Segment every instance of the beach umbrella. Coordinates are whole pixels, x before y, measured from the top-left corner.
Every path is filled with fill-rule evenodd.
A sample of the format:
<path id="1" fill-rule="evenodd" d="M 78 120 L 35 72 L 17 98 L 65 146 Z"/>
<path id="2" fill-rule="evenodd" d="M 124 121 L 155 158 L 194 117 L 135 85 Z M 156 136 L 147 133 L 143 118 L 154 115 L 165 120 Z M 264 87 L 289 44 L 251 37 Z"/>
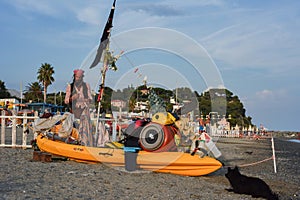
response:
<path id="1" fill-rule="evenodd" d="M 251 133 L 252 129 L 252 126 L 250 124 L 248 129 Z"/>

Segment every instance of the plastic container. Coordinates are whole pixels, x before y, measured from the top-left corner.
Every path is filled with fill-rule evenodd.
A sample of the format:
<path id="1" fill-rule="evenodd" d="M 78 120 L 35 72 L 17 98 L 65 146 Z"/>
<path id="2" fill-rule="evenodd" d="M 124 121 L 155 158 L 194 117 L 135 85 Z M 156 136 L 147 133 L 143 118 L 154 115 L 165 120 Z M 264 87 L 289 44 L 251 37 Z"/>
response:
<path id="1" fill-rule="evenodd" d="M 211 151 L 215 158 L 219 158 L 222 154 L 221 153 L 218 149 L 215 144 L 212 140 L 211 138 L 210 140 L 205 143 L 205 144 L 209 150 L 210 151 Z"/>

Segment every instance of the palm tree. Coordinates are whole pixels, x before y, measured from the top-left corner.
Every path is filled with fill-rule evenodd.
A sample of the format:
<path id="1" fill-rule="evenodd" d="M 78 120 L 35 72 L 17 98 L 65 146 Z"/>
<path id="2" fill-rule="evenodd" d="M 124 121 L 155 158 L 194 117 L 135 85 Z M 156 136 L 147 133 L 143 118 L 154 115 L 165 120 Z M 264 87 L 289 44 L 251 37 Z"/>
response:
<path id="1" fill-rule="evenodd" d="M 5 85 L 5 81 L 4 83 L 1 79 L 0 82 L 0 98 L 9 98 L 11 96 L 7 89 Z"/>
<path id="2" fill-rule="evenodd" d="M 28 86 L 26 86 L 25 94 L 24 94 L 27 101 L 31 100 L 39 102 L 40 99 L 42 99 L 42 89 L 43 91 L 42 85 L 38 82 L 31 82 L 33 83 L 29 83 Z"/>
<path id="3" fill-rule="evenodd" d="M 39 82 L 43 84 L 44 92 L 44 103 L 46 103 L 46 98 L 47 90 L 48 86 L 52 84 L 54 81 L 54 79 L 52 75 L 55 73 L 53 67 L 52 68 L 51 64 L 46 63 L 42 64 L 37 73 L 38 74 L 37 78 Z"/>

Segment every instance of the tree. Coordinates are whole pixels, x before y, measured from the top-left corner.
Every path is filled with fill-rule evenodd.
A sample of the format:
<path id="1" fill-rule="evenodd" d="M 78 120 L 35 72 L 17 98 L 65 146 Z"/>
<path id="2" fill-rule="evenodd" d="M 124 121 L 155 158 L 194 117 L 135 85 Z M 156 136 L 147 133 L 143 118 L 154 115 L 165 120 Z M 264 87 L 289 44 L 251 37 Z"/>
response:
<path id="1" fill-rule="evenodd" d="M 226 89 L 209 89 L 211 90 L 205 92 L 198 97 L 199 105 L 199 109 L 201 113 L 204 117 L 210 113 L 212 109 L 211 105 L 213 100 L 215 103 L 215 109 L 223 110 L 225 113 L 221 112 L 217 113 L 221 116 L 225 115 L 227 118 L 230 114 L 231 118 L 232 119 L 229 119 L 230 124 L 234 127 L 237 123 L 239 126 L 246 126 L 253 125 L 251 121 L 253 119 L 249 116 L 246 116 L 246 109 L 245 109 L 243 104 L 238 97 L 239 96 L 234 96 L 232 92 Z M 226 98 L 222 95 L 225 91 L 225 94 Z M 222 101 L 226 101 L 225 103 Z M 214 95 L 217 94 L 219 95 Z"/>
<path id="2" fill-rule="evenodd" d="M 44 103 L 46 103 L 46 98 L 47 90 L 48 86 L 52 84 L 54 81 L 53 75 L 55 72 L 51 64 L 45 63 L 43 64 L 42 64 L 37 73 L 38 74 L 37 78 L 40 83 L 42 83 L 44 91 Z"/>
<path id="3" fill-rule="evenodd" d="M 102 110 L 101 112 L 105 111 L 103 112 L 107 113 L 111 113 L 111 98 L 113 90 L 109 87 L 104 87 L 104 92 L 101 104 L 101 108 Z"/>
<path id="4" fill-rule="evenodd" d="M 11 96 L 7 89 L 6 90 L 5 82 L 4 82 L 0 80 L 0 98 L 7 98 L 11 97 Z"/>
<path id="5" fill-rule="evenodd" d="M 42 91 L 43 89 L 40 83 L 38 82 L 31 82 L 33 83 L 29 83 L 28 86 L 26 86 L 25 94 L 24 94 L 26 101 L 30 101 L 31 100 L 35 102 L 39 102 L 42 97 Z"/>

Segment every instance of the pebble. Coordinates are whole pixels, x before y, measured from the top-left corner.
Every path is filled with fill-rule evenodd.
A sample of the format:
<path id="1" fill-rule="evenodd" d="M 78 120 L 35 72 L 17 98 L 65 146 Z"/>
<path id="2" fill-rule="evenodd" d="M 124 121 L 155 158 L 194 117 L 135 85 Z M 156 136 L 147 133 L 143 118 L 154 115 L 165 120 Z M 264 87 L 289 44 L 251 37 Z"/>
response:
<path id="1" fill-rule="evenodd" d="M 132 200 L 137 199 L 224 199 L 252 199 L 251 196 L 232 193 L 224 190 L 231 187 L 224 175 L 228 169 L 223 168 L 209 175 L 198 177 L 188 177 L 161 173 L 138 171 L 132 172 L 128 172 L 122 168 L 112 168 L 106 165 L 100 164 L 90 164 L 80 163 L 73 161 L 55 160 L 50 163 L 36 162 L 32 161 L 33 151 L 32 149 L 25 150 L 17 148 L 0 148 L 0 199 L 128 199 Z M 274 173 L 273 165 L 273 161 L 271 160 L 256 165 L 240 168 L 241 173 L 250 176 L 254 176 L 263 179 L 280 198 L 292 200 L 300 199 L 300 180 L 299 173 L 300 161 L 298 152 L 300 151 L 300 144 L 286 141 L 284 138 L 275 138 L 275 144 L 277 163 L 277 174 Z M 271 144 L 269 139 L 257 140 L 234 138 L 219 138 L 216 144 L 219 149 L 222 153 L 221 161 L 227 166 L 242 165 L 256 162 L 268 158 L 272 156 Z M 244 152 L 252 152 L 251 155 Z"/>

